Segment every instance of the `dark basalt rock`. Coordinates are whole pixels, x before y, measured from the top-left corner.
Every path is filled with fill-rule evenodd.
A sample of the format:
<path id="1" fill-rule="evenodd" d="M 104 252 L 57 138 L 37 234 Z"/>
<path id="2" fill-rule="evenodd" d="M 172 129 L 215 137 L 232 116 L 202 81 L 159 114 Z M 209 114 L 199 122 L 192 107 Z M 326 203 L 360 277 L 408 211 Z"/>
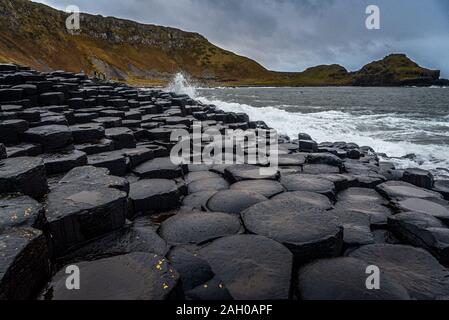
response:
<path id="1" fill-rule="evenodd" d="M 87 123 L 85 124 L 76 125 L 70 127 L 75 144 L 81 144 L 90 142 L 94 142 L 105 138 L 105 129 L 98 124 Z"/>
<path id="2" fill-rule="evenodd" d="M 378 191 L 387 198 L 391 200 L 395 199 L 414 198 L 423 198 L 421 199 L 429 198 L 440 199 L 443 197 L 439 193 L 420 188 L 408 183 L 399 181 L 389 181 L 382 184 L 377 187 Z"/>
<path id="3" fill-rule="evenodd" d="M 83 151 L 74 150 L 70 152 L 61 153 L 49 154 L 42 155 L 44 162 L 47 174 L 51 175 L 52 174 L 56 174 L 65 173 L 76 167 L 83 166 L 87 165 L 87 156 Z"/>
<path id="4" fill-rule="evenodd" d="M 248 180 L 278 180 L 279 176 L 279 173 L 268 175 L 268 176 L 261 174 L 260 167 L 250 165 L 246 165 L 235 165 L 229 166 L 224 170 L 224 174 L 227 179 L 233 183 Z"/>
<path id="5" fill-rule="evenodd" d="M 186 299 L 190 300 L 209 301 L 228 301 L 233 299 L 231 295 L 223 283 L 217 276 L 208 281 L 204 284 L 197 287 L 185 293 Z"/>
<path id="6" fill-rule="evenodd" d="M 417 198 L 409 198 L 395 203 L 395 205 L 399 210 L 407 212 L 418 212 L 428 214 L 443 221 L 444 222 L 449 224 L 449 205 L 446 201 L 442 200 L 432 199 L 429 200 Z"/>
<path id="7" fill-rule="evenodd" d="M 356 212 L 348 210 L 340 210 L 332 210 L 328 213 L 338 218 L 339 222 L 343 225 L 344 232 L 344 236 L 343 240 L 346 248 L 352 248 L 375 243 L 374 236 L 371 231 L 371 223 L 370 216 L 361 212 Z"/>
<path id="8" fill-rule="evenodd" d="M 244 210 L 248 208 L 257 203 L 262 202 L 267 200 L 267 198 L 260 194 L 256 193 L 238 190 L 224 190 L 218 192 L 213 196 L 210 199 L 207 204 L 207 208 L 212 211 L 218 212 L 222 212 L 234 214 L 240 214 Z"/>
<path id="9" fill-rule="evenodd" d="M 337 192 L 340 192 L 349 188 L 357 187 L 358 186 L 358 182 L 356 178 L 352 175 L 348 174 L 319 174 L 318 177 L 323 178 L 329 180 L 333 182 L 336 188 Z"/>
<path id="10" fill-rule="evenodd" d="M 184 198 L 182 203 L 182 207 L 187 209 L 196 210 L 201 210 L 207 206 L 207 203 L 212 196 L 216 194 L 217 191 L 202 191 L 200 192 L 192 193 Z"/>
<path id="11" fill-rule="evenodd" d="M 307 164 L 302 167 L 302 173 L 305 174 L 311 174 L 315 175 L 320 174 L 338 174 L 342 171 L 338 167 L 325 164 Z"/>
<path id="12" fill-rule="evenodd" d="M 7 145 L 14 145 L 19 143 L 21 135 L 27 130 L 28 130 L 29 126 L 28 122 L 24 120 L 6 120 L 1 122 L 0 123 L 0 142 L 4 143 Z"/>
<path id="13" fill-rule="evenodd" d="M 46 290 L 42 293 L 42 298 L 46 300 L 163 300 L 171 298 L 176 295 L 179 277 L 177 273 L 164 258 L 154 254 L 138 252 L 89 262 L 82 262 L 77 264 L 80 270 L 83 285 L 81 285 L 80 290 L 68 290 L 65 284 L 67 276 L 64 268 L 53 277 Z"/>
<path id="14" fill-rule="evenodd" d="M 154 213 L 166 211 L 180 207 L 180 197 L 178 187 L 173 180 L 155 179 L 146 179 L 135 182 L 130 185 L 130 194 L 129 196 L 132 201 L 135 213 Z"/>
<path id="15" fill-rule="evenodd" d="M 442 194 L 446 200 L 449 200 L 449 180 L 437 180 L 435 182 L 433 191 L 438 192 Z"/>
<path id="16" fill-rule="evenodd" d="M 371 224 L 375 226 L 383 226 L 387 224 L 388 217 L 392 215 L 392 211 L 387 207 L 388 203 L 381 195 L 374 190 L 363 188 L 351 188 L 338 194 L 338 201 L 335 206 L 338 210 L 351 212 L 357 214 L 357 213 L 370 216 Z"/>
<path id="17" fill-rule="evenodd" d="M 298 285 L 299 298 L 303 300 L 409 300 L 410 298 L 408 291 L 393 279 L 386 274 L 381 273 L 381 286 L 380 290 L 368 290 L 366 286 L 368 263 L 360 260 L 347 257 L 349 258 L 338 258 L 318 261 L 305 266 L 299 270 Z"/>
<path id="18" fill-rule="evenodd" d="M 324 210 L 328 210 L 332 208 L 332 204 L 329 199 L 329 198 L 321 194 L 311 192 L 301 191 L 296 192 L 289 192 L 283 193 L 272 198 L 272 200 L 276 200 L 282 202 L 287 205 L 297 206 L 298 208 L 302 206 L 311 206 L 319 208 Z"/>
<path id="19" fill-rule="evenodd" d="M 32 128 L 26 131 L 23 135 L 24 141 L 29 142 L 36 143 L 42 145 L 44 151 L 51 152 L 69 146 L 73 141 L 72 134 L 69 127 L 60 125 L 51 125 L 47 126 L 44 126 Z"/>
<path id="20" fill-rule="evenodd" d="M 301 166 L 305 163 L 307 154 L 303 153 L 299 153 L 295 154 L 280 154 L 278 157 L 278 165 L 282 167 L 297 166 Z"/>
<path id="21" fill-rule="evenodd" d="M 39 97 L 39 101 L 42 105 L 46 106 L 55 105 L 63 105 L 65 100 L 64 93 L 60 92 L 45 92 L 47 93 L 42 93 Z"/>
<path id="22" fill-rule="evenodd" d="M 311 152 L 317 152 L 318 150 L 318 143 L 312 140 L 299 140 L 298 142 L 300 151 Z"/>
<path id="23" fill-rule="evenodd" d="M 32 299 L 50 275 L 50 263 L 46 239 L 42 232 L 36 229 L 30 228 L 13 228 L 0 233 L 0 241 L 2 252 L 0 255 L 0 300 L 25 300 Z"/>
<path id="24" fill-rule="evenodd" d="M 24 143 L 11 147 L 7 148 L 6 151 L 9 158 L 18 157 L 37 156 L 41 154 L 42 154 L 42 149 L 40 145 Z"/>
<path id="25" fill-rule="evenodd" d="M 283 187 L 279 182 L 270 180 L 258 180 L 256 181 L 243 181 L 236 183 L 231 186 L 231 190 L 236 191 L 243 191 L 257 193 L 267 198 L 270 198 L 279 194 L 285 191 Z"/>
<path id="26" fill-rule="evenodd" d="M 306 157 L 306 163 L 309 164 L 321 164 L 333 166 L 340 168 L 343 166 L 343 161 L 338 157 L 332 154 L 328 153 L 317 153 L 315 154 L 308 154 Z"/>
<path id="27" fill-rule="evenodd" d="M 128 169 L 126 156 L 119 153 L 112 151 L 114 152 L 106 152 L 88 156 L 88 164 L 91 166 L 99 167 L 108 169 L 112 175 L 120 176 L 124 176 Z"/>
<path id="28" fill-rule="evenodd" d="M 72 247 L 120 228 L 124 225 L 127 212 L 127 194 L 114 188 L 111 188 L 109 184 L 104 184 L 100 181 L 93 183 L 92 180 L 85 183 L 78 180 L 79 176 L 76 174 L 74 179 L 66 179 L 51 190 L 48 196 L 47 205 L 47 217 L 56 255 L 60 256 Z"/>
<path id="29" fill-rule="evenodd" d="M 46 219 L 43 206 L 35 200 L 27 196 L 15 195 L 5 195 L 0 197 L 0 234 L 6 229 L 25 227 L 40 229 L 43 229 L 46 222 Z"/>
<path id="30" fill-rule="evenodd" d="M 101 140 L 89 143 L 78 144 L 74 146 L 76 149 L 86 153 L 88 155 L 92 155 L 96 154 L 109 152 L 114 150 L 114 144 L 112 140 L 106 139 L 101 139 Z"/>
<path id="31" fill-rule="evenodd" d="M 116 128 L 110 128 L 105 130 L 106 137 L 114 142 L 115 149 L 118 150 L 126 148 L 135 148 L 136 146 L 136 141 L 132 130 L 124 127 L 118 127 Z"/>
<path id="32" fill-rule="evenodd" d="M 221 178 L 222 177 L 218 174 L 208 171 L 198 171 L 196 172 L 190 172 L 185 178 L 186 183 L 190 184 L 191 183 L 197 181 L 208 179 L 219 178 Z M 190 167 L 189 165 L 189 169 L 190 171 Z"/>
<path id="33" fill-rule="evenodd" d="M 388 276 L 407 290 L 412 299 L 429 300 L 447 298 L 449 294 L 449 272 L 430 254 L 424 250 L 402 245 L 377 244 L 365 246 L 351 253 L 351 257 L 362 260 L 372 265 L 376 265 Z"/>
<path id="34" fill-rule="evenodd" d="M 182 177 L 183 173 L 182 167 L 179 165 L 173 164 L 169 156 L 164 158 L 157 158 L 146 162 L 134 168 L 133 172 L 141 178 L 144 179 L 172 179 Z"/>
<path id="35" fill-rule="evenodd" d="M 111 128 L 120 127 L 122 124 L 122 119 L 118 117 L 101 117 L 92 120 L 93 122 L 101 124 L 104 128 Z"/>
<path id="36" fill-rule="evenodd" d="M 5 159 L 7 156 L 6 148 L 5 145 L 0 143 L 0 160 L 3 159 Z"/>
<path id="37" fill-rule="evenodd" d="M 229 183 L 223 178 L 209 178 L 211 179 L 206 179 L 195 181 L 189 184 L 188 186 L 188 190 L 190 194 L 195 193 L 206 191 L 218 191 L 225 190 L 229 189 Z"/>
<path id="38" fill-rule="evenodd" d="M 36 198 L 41 198 L 47 193 L 48 189 L 45 168 L 43 160 L 40 158 L 21 157 L 17 158 L 11 158 L 0 160 L 0 194 L 5 193 L 11 193 L 18 192 Z"/>
<path id="39" fill-rule="evenodd" d="M 292 256 L 290 252 L 280 244 L 274 241 L 264 237 L 252 235 L 235 235 L 216 240 L 209 245 L 199 250 L 199 254 L 207 261 L 215 275 L 222 280 L 223 284 L 226 288 L 234 300 L 281 300 L 290 298 L 290 284 L 292 269 Z"/>
<path id="40" fill-rule="evenodd" d="M 313 175 L 308 175 L 303 174 L 299 175 L 290 175 L 282 177 L 281 180 L 282 185 L 289 191 L 305 191 L 319 193 L 325 195 L 331 199 L 335 198 L 335 187 L 334 183 L 329 180 L 322 178 L 317 177 Z"/>
<path id="41" fill-rule="evenodd" d="M 241 224 L 239 217 L 225 213 L 217 212 L 210 213 L 204 212 L 182 212 L 164 221 L 161 226 L 159 232 L 162 238 L 166 240 L 170 244 L 174 245 L 191 244 L 202 244 L 211 241 L 215 239 L 240 233 L 243 233 L 244 230 Z"/>
<path id="42" fill-rule="evenodd" d="M 325 210 L 318 207 L 303 205 L 299 205 L 294 201 L 270 200 L 255 205 L 246 210 L 242 214 L 242 218 L 246 229 L 251 233 L 265 236 L 282 243 L 292 251 L 298 263 L 303 263 L 314 259 L 328 257 L 334 257 L 340 255 L 343 243 L 343 229 L 340 223 L 335 217 Z"/>
<path id="43" fill-rule="evenodd" d="M 415 246 L 423 248 L 432 253 L 443 265 L 449 265 L 449 229 L 438 219 L 428 214 L 415 212 L 404 213 L 398 214 L 389 218 L 389 226 L 392 231 L 402 239 Z"/>
<path id="44" fill-rule="evenodd" d="M 404 173 L 402 179 L 402 180 L 406 182 L 414 185 L 418 187 L 427 189 L 431 190 L 433 187 L 434 182 L 434 178 L 432 174 L 428 171 L 420 169 L 407 169 Z"/>

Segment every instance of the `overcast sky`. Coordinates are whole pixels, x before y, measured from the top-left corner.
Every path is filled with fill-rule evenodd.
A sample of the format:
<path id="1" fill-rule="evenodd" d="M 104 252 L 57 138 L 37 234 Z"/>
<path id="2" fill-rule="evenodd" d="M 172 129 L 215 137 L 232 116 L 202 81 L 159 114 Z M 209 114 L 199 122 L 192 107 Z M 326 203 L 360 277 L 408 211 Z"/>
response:
<path id="1" fill-rule="evenodd" d="M 338 63 L 351 70 L 356 70 L 368 62 L 381 58 L 392 51 L 406 53 L 420 64 L 428 68 L 441 69 L 444 77 L 449 77 L 449 0 L 238 0 L 39 0 L 39 1 L 60 9 L 73 4 L 78 6 L 82 12 L 86 12 L 135 20 L 144 23 L 163 25 L 201 33 L 213 43 L 223 48 L 254 59 L 269 69 L 284 71 L 300 71 L 313 65 Z M 381 30 L 367 30 L 365 26 L 366 7 L 371 4 L 378 5 L 381 11 Z"/>

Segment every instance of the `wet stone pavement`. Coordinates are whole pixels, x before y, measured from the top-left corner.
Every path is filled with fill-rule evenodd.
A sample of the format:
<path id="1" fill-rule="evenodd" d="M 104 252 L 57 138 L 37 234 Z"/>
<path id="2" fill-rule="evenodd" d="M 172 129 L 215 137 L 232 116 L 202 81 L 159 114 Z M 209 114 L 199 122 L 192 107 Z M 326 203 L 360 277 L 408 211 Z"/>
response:
<path id="1" fill-rule="evenodd" d="M 389 163 L 381 163 L 372 148 L 347 142 L 332 142 L 317 144 L 308 134 L 300 133 L 295 137 L 279 136 L 279 171 L 269 176 L 260 176 L 258 166 L 245 164 L 225 165 L 175 165 L 170 159 L 170 152 L 176 143 L 170 141 L 171 132 L 178 129 L 192 130 L 193 122 L 200 119 L 207 128 L 269 130 L 265 123 L 249 121 L 247 114 L 224 113 L 212 105 L 204 105 L 186 96 L 159 90 L 144 90 L 113 82 L 100 82 L 85 75 L 58 71 L 44 74 L 22 66 L 0 64 L 0 299 L 149 299 L 225 300 L 256 299 L 447 299 L 449 295 L 449 181 L 436 180 L 429 172 L 417 169 L 397 170 Z M 81 275 L 80 290 L 67 290 L 66 266 L 77 265 Z M 380 269 L 380 290 L 367 290 L 367 268 L 373 265 Z"/>

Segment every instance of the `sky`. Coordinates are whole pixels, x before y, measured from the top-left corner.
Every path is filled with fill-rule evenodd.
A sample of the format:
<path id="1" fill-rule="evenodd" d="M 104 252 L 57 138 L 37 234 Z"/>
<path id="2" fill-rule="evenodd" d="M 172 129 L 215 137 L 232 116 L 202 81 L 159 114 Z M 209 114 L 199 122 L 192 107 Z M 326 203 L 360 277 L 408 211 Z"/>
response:
<path id="1" fill-rule="evenodd" d="M 367 63 L 381 58 L 390 53 L 404 53 L 424 67 L 442 70 L 442 76 L 449 78 L 449 0 L 443 0 L 93 0 L 34 0 L 63 10 L 69 5 L 77 5 L 84 12 L 128 19 L 144 23 L 162 25 L 200 33 L 213 43 L 223 48 L 254 59 L 268 69 L 280 71 L 301 71 L 309 67 L 322 64 L 340 64 L 352 71 L 357 70 Z M 366 9 L 368 5 L 377 5 L 380 10 L 380 30 L 367 30 L 365 23 L 367 18 Z"/>

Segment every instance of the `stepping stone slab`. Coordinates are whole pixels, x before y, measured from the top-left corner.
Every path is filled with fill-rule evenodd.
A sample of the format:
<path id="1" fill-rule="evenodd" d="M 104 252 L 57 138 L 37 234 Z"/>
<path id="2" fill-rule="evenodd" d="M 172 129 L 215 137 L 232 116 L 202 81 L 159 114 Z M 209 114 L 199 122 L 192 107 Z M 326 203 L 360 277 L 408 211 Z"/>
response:
<path id="1" fill-rule="evenodd" d="M 125 127 L 118 127 L 116 128 L 110 128 L 105 130 L 106 137 L 114 142 L 115 149 L 118 150 L 126 148 L 135 148 L 136 146 L 136 141 L 132 130 Z"/>
<path id="2" fill-rule="evenodd" d="M 10 147 L 6 149 L 9 158 L 16 157 L 37 156 L 41 154 L 42 154 L 42 149 L 40 145 L 25 143 L 21 143 L 23 144 L 16 145 L 12 147 Z"/>
<path id="3" fill-rule="evenodd" d="M 191 194 L 206 191 L 215 191 L 215 192 L 229 189 L 229 183 L 223 178 L 211 178 L 209 179 L 200 180 L 192 182 L 188 186 L 188 190 L 189 194 Z"/>
<path id="4" fill-rule="evenodd" d="M 51 152 L 56 150 L 61 149 L 69 145 L 73 142 L 72 134 L 70 129 L 68 126 L 60 125 L 49 125 L 45 126 L 35 127 L 28 130 L 23 134 L 24 141 L 34 143 L 40 144 L 45 152 Z"/>
<path id="5" fill-rule="evenodd" d="M 407 169 L 404 173 L 402 179 L 404 181 L 418 187 L 431 190 L 433 187 L 434 182 L 434 178 L 432 174 L 428 171 L 420 169 L 413 168 L 411 169 Z"/>
<path id="6" fill-rule="evenodd" d="M 343 243 L 343 228 L 340 222 L 332 215 L 329 212 L 318 207 L 303 205 L 298 205 L 295 201 L 269 200 L 255 205 L 244 211 L 241 215 L 246 229 L 251 233 L 268 237 L 281 243 L 291 250 L 297 260 L 303 263 L 313 259 L 328 257 L 334 257 L 340 255 Z"/>
<path id="7" fill-rule="evenodd" d="M 127 212 L 127 194 L 114 188 L 107 187 L 109 185 L 92 184 L 80 182 L 70 182 L 59 184 L 49 192 L 47 203 L 47 217 L 55 251 L 58 257 L 72 247 L 120 228 L 124 225 Z"/>
<path id="8" fill-rule="evenodd" d="M 228 166 L 224 171 L 225 176 L 230 182 L 234 183 L 247 180 L 278 180 L 279 176 L 279 172 L 275 173 L 277 174 L 265 175 L 261 174 L 261 167 L 254 166 L 250 165 L 234 165 L 232 166 Z"/>
<path id="9" fill-rule="evenodd" d="M 102 153 L 109 152 L 114 150 L 114 144 L 112 140 L 106 139 L 102 139 L 100 140 L 95 142 L 79 144 L 75 145 L 76 149 L 86 153 L 88 155 L 92 155 Z"/>
<path id="10" fill-rule="evenodd" d="M 425 249 L 434 255 L 443 265 L 449 265 L 449 229 L 438 219 L 428 214 L 415 212 L 408 212 L 395 215 L 389 218 L 389 228 L 400 238 L 415 246 Z"/>
<path id="11" fill-rule="evenodd" d="M 127 159 L 125 156 L 119 153 L 113 151 L 111 152 L 106 152 L 88 156 L 88 164 L 91 166 L 99 167 L 108 169 L 112 175 L 120 176 L 124 176 L 128 170 Z"/>
<path id="12" fill-rule="evenodd" d="M 353 213 L 357 213 L 370 216 L 371 224 L 377 226 L 383 226 L 387 224 L 388 217 L 392 215 L 392 211 L 387 207 L 388 203 L 381 195 L 374 190 L 363 188 L 351 188 L 338 194 L 338 200 L 335 206 L 339 211 L 348 211 Z"/>
<path id="13" fill-rule="evenodd" d="M 410 198 L 397 202 L 395 205 L 402 211 L 418 212 L 428 214 L 437 218 L 441 220 L 447 224 L 449 223 L 449 207 L 447 202 L 443 200 L 438 201 L 437 199 L 430 200 L 415 198 Z"/>
<path id="14" fill-rule="evenodd" d="M 76 167 L 88 165 L 87 164 L 88 159 L 87 156 L 84 152 L 77 150 L 72 150 L 74 151 L 63 153 L 46 154 L 42 155 L 46 169 L 46 173 L 50 175 L 55 174 L 65 173 Z"/>
<path id="15" fill-rule="evenodd" d="M 295 192 L 286 192 L 278 195 L 272 198 L 272 200 L 278 200 L 293 206 L 311 206 L 319 208 L 325 210 L 329 210 L 333 207 L 331 202 L 330 202 L 329 198 L 321 194 L 311 192 L 301 191 Z"/>
<path id="16" fill-rule="evenodd" d="M 316 177 L 312 175 L 297 174 L 295 175 L 289 175 L 281 178 L 281 184 L 289 191 L 305 191 L 318 193 L 326 196 L 332 200 L 335 196 L 335 187 L 334 183 L 326 179 Z"/>
<path id="17" fill-rule="evenodd" d="M 366 286 L 368 263 L 357 259 L 347 257 L 316 261 L 303 267 L 299 270 L 298 285 L 299 298 L 303 300 L 327 300 L 331 301 L 340 300 L 347 300 L 351 301 L 358 300 L 411 300 L 408 291 L 393 279 L 384 273 L 381 273 L 381 288 L 378 290 L 368 290 Z"/>
<path id="18" fill-rule="evenodd" d="M 337 167 L 324 164 L 307 164 L 302 167 L 302 173 L 305 174 L 317 175 L 320 174 L 339 174 L 341 170 Z"/>
<path id="19" fill-rule="evenodd" d="M 207 203 L 211 197 L 217 193 L 217 191 L 203 191 L 199 192 L 193 193 L 187 196 L 183 199 L 182 206 L 184 208 L 195 210 L 201 210 L 207 206 Z"/>
<path id="20" fill-rule="evenodd" d="M 389 181 L 382 184 L 377 187 L 377 191 L 387 198 L 391 200 L 395 199 L 414 198 L 420 198 L 424 199 L 426 198 L 441 199 L 442 195 L 436 192 L 417 187 L 411 184 L 405 182 L 397 181 Z"/>
<path id="21" fill-rule="evenodd" d="M 133 172 L 141 178 L 144 179 L 173 179 L 182 177 L 183 171 L 181 166 L 173 163 L 169 157 L 162 158 L 156 158 L 152 160 L 146 162 L 134 168 Z"/>
<path id="22" fill-rule="evenodd" d="M 290 295 L 291 279 L 293 260 L 292 255 L 286 248 L 279 243 L 264 237 L 253 235 L 235 235 L 216 240 L 209 245 L 199 250 L 199 255 L 208 262 L 216 276 L 221 279 L 224 285 L 234 300 L 284 300 L 289 299 Z"/>
<path id="23" fill-rule="evenodd" d="M 215 195 L 211 197 L 207 204 L 207 208 L 212 211 L 217 212 L 222 212 L 234 214 L 240 214 L 241 212 L 255 204 L 268 200 L 268 199 L 260 194 L 245 191 L 235 190 L 226 190 L 222 191 L 218 191 Z"/>
<path id="24" fill-rule="evenodd" d="M 175 181 L 163 179 L 144 179 L 131 184 L 130 187 L 130 192 L 129 196 L 132 201 L 135 213 L 145 213 L 149 212 L 154 213 L 162 212 L 171 210 L 180 206 L 180 197 L 178 187 Z"/>
<path id="25" fill-rule="evenodd" d="M 14 145 L 19 143 L 21 135 L 27 130 L 29 126 L 27 121 L 23 120 L 6 120 L 0 122 L 0 142 L 4 143 L 8 145 Z"/>
<path id="26" fill-rule="evenodd" d="M 190 172 L 190 173 L 186 175 L 185 179 L 186 183 L 190 184 L 190 183 L 201 180 L 216 178 L 220 178 L 222 177 L 218 174 L 208 171 L 200 171 L 196 172 Z M 190 165 L 189 168 L 190 170 Z"/>
<path id="27" fill-rule="evenodd" d="M 431 254 L 424 250 L 408 246 L 383 244 L 375 244 L 366 246 L 352 252 L 349 256 L 379 267 L 388 276 L 406 289 L 412 299 L 425 300 L 431 300 L 443 298 L 447 298 L 449 291 L 449 273 Z"/>
<path id="28" fill-rule="evenodd" d="M 27 196 L 15 195 L 5 195 L 0 197 L 0 233 L 7 229 L 25 227 L 40 229 L 42 229 L 46 223 L 46 219 L 43 206 L 35 200 Z"/>
<path id="29" fill-rule="evenodd" d="M 343 162 L 338 156 L 328 153 L 311 153 L 313 154 L 308 154 L 305 159 L 307 164 L 320 164 L 334 166 L 340 168 L 343 166 Z"/>
<path id="30" fill-rule="evenodd" d="M 71 130 L 74 141 L 77 144 L 81 144 L 100 140 L 105 138 L 105 129 L 101 125 L 94 123 L 86 123 L 88 124 L 83 124 L 72 126 L 70 126 L 70 130 Z"/>
<path id="31" fill-rule="evenodd" d="M 154 254 L 138 252 L 89 262 L 87 261 L 76 264 L 80 270 L 81 278 L 80 290 L 68 290 L 65 283 L 67 275 L 64 268 L 55 275 L 42 295 L 42 299 L 51 300 L 163 300 L 169 299 L 176 291 L 178 284 L 179 276 L 169 263 L 162 257 Z"/>
<path id="32" fill-rule="evenodd" d="M 15 228 L 4 231 L 0 233 L 0 246 L 1 250 L 0 259 L 0 300 L 25 300 L 32 299 L 34 295 L 42 286 L 50 275 L 50 264 L 46 238 L 41 231 L 31 228 Z"/>
<path id="33" fill-rule="evenodd" d="M 34 198 L 41 198 L 47 193 L 48 189 L 45 168 L 43 160 L 41 158 L 27 157 L 20 157 L 18 158 L 11 158 L 0 160 L 0 194 L 5 193 L 12 193 L 19 192 Z"/>
<path id="34" fill-rule="evenodd" d="M 359 212 L 355 212 L 336 209 L 338 210 L 332 210 L 328 213 L 337 217 L 340 222 L 343 226 L 344 232 L 344 243 L 347 248 L 354 247 L 358 247 L 364 245 L 373 244 L 375 241 L 374 236 L 371 231 L 371 225 L 370 216 Z"/>
<path id="35" fill-rule="evenodd" d="M 243 181 L 236 183 L 231 186 L 231 191 L 241 191 L 257 193 L 267 198 L 270 198 L 284 192 L 285 190 L 279 182 L 270 180 L 262 180 L 252 181 Z"/>
<path id="36" fill-rule="evenodd" d="M 162 238 L 166 240 L 170 244 L 174 245 L 189 244 L 203 244 L 221 237 L 242 233 L 245 232 L 238 216 L 232 215 L 226 213 L 216 212 L 210 213 L 197 211 L 199 212 L 183 212 L 176 215 L 163 222 L 160 228 L 159 232 Z"/>

